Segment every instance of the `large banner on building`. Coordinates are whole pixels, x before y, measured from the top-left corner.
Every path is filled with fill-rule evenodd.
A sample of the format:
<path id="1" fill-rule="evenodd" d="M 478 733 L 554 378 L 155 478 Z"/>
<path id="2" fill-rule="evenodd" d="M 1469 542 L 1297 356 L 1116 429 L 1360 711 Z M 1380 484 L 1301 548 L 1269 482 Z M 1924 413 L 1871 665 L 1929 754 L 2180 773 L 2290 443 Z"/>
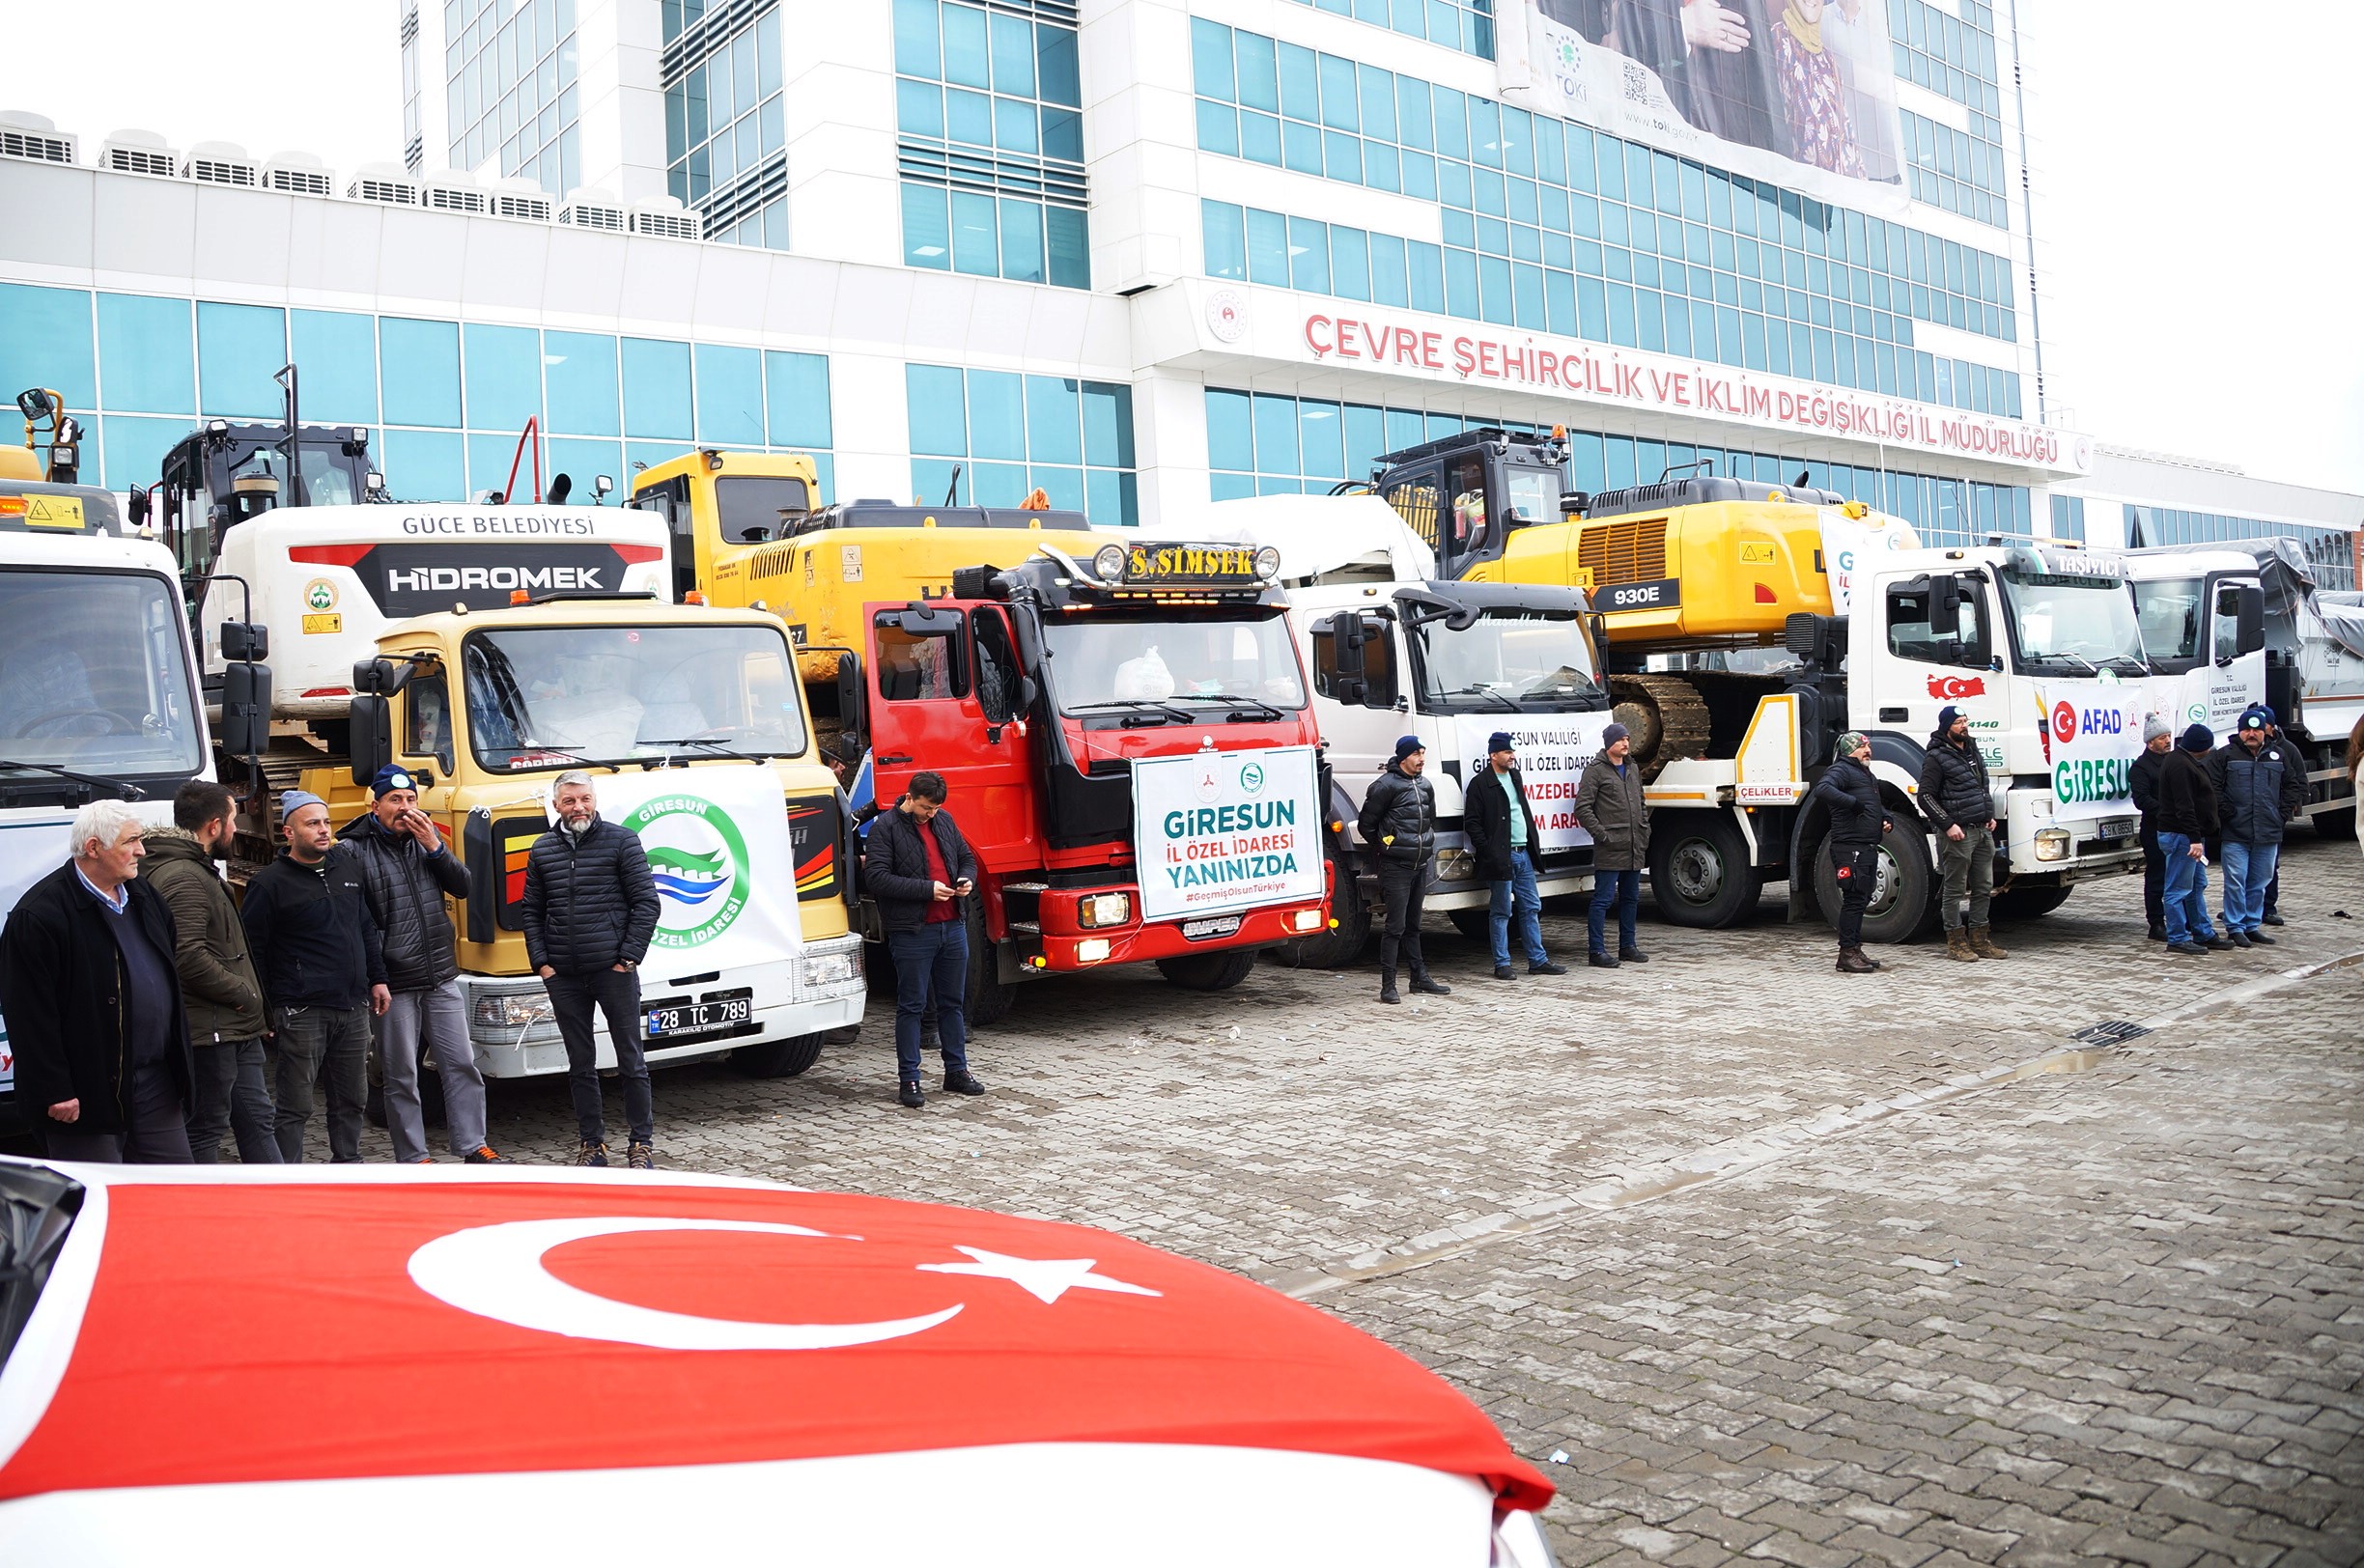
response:
<path id="1" fill-rule="evenodd" d="M 1891 49 L 1884 0 L 1507 0 L 1501 13 L 1500 59 L 1505 96 L 1528 107 L 1859 210 L 1900 210 L 1906 203 Z"/>
<path id="2" fill-rule="evenodd" d="M 1213 914 L 1322 897 L 1325 881 L 1317 778 L 1312 747 L 1293 746 L 1136 760 L 1132 768 L 1142 920 L 1150 921 Z"/>

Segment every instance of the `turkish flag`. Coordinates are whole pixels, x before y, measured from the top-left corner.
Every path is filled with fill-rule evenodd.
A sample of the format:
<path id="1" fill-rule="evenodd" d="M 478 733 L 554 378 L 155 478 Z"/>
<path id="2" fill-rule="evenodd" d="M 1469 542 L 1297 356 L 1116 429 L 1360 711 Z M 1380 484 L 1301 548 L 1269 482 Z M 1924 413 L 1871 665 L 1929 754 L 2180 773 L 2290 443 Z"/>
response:
<path id="1" fill-rule="evenodd" d="M 1276 1448 L 1400 1462 L 1480 1478 L 1507 1507 L 1538 1509 L 1551 1493 L 1473 1403 L 1407 1358 L 1329 1316 L 1241 1278 L 1100 1231 L 934 1205 L 746 1187 L 552 1182 L 147 1182 L 112 1180 L 76 1225 L 103 1224 L 102 1249 L 71 1357 L 42 1419 L 0 1472 L 0 1499 L 62 1489 L 729 1463 L 1029 1442 L 1160 1442 Z"/>

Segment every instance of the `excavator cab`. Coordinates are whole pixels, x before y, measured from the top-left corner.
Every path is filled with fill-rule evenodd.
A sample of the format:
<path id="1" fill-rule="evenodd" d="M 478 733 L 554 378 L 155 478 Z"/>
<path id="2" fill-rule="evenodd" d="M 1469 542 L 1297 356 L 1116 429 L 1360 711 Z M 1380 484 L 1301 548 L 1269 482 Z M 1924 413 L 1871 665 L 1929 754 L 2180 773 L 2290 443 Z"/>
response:
<path id="1" fill-rule="evenodd" d="M 1566 496 L 1566 456 L 1561 432 L 1540 438 L 1491 428 L 1463 432 L 1384 456 L 1375 461 L 1370 489 L 1389 502 L 1422 541 L 1437 551 L 1440 577 L 1461 577 L 1476 564 L 1500 557 L 1511 533 L 1519 528 L 1561 520 Z"/>

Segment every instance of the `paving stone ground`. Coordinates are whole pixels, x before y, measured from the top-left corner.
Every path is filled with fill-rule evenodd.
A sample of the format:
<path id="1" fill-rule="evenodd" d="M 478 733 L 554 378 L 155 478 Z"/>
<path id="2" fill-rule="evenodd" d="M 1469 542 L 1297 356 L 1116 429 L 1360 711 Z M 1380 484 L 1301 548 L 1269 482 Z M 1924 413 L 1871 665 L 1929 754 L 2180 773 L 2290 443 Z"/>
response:
<path id="1" fill-rule="evenodd" d="M 1371 973 L 1260 967 L 1233 993 L 1198 996 L 1131 969 L 1036 983 L 971 1050 L 991 1095 L 894 1106 L 890 1004 L 802 1078 L 753 1083 L 718 1065 L 665 1069 L 656 1079 L 664 1163 L 1086 1221 L 1280 1284 L 1377 1271 L 1313 1298 L 1431 1364 L 1480 1401 L 1562 1488 L 1548 1518 L 1568 1562 L 1762 1560 L 1918 1568 L 2119 1560 L 2161 1568 L 2364 1561 L 2364 1179 L 2358 1137 L 2364 966 L 2329 970 L 2226 1007 L 2210 998 L 2364 949 L 2364 868 L 2353 844 L 2300 836 L 2291 852 L 2278 947 L 2182 960 L 2145 940 L 2134 879 L 2089 886 L 2043 919 L 1997 929 L 2011 961 L 1956 966 L 1933 943 L 1889 950 L 1883 975 L 1838 976 L 1827 931 L 1783 924 L 1773 899 L 1748 928 L 1709 934 L 1645 925 L 1649 966 L 1495 983 L 1481 949 L 1433 921 L 1426 941 L 1452 996 L 1380 1008 Z M 1853 1125 L 1842 1113 L 2073 1048 L 2071 1032 L 2112 1019 L 2167 1024 L 2086 1071 L 2033 1077 Z M 562 1081 L 495 1084 L 494 1141 L 524 1161 L 565 1160 L 576 1136 Z M 1568 1205 L 1583 1194 L 1644 1192 L 1671 1169 L 1707 1168 L 1737 1147 L 1762 1162 L 1724 1180 L 1606 1209 Z M 1582 960 L 1581 922 L 1551 914 L 1547 943 Z M 1551 1216 L 1523 1235 L 1498 1228 L 1519 1214 Z"/>

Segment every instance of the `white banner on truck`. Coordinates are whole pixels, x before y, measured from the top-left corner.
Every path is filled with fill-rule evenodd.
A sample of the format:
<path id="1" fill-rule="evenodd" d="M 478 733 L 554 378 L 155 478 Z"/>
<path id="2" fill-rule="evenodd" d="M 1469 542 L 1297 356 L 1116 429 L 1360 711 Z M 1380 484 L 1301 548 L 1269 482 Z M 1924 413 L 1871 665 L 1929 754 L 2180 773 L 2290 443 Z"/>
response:
<path id="1" fill-rule="evenodd" d="M 2143 752 L 2142 732 L 2147 694 L 2136 688 L 2095 683 L 2064 684 L 2037 688 L 2045 757 L 2052 772 L 2055 821 L 2074 821 L 2136 815 L 2130 793 L 2132 762 Z"/>
<path id="2" fill-rule="evenodd" d="M 1143 921 L 1227 912 L 1321 897 L 1325 884 L 1319 798 L 1313 747 L 1289 746 L 1136 760 L 1134 764 L 1135 839 Z"/>
<path id="3" fill-rule="evenodd" d="M 1550 714 L 1464 714 L 1453 718 L 1455 749 L 1466 779 L 1475 779 L 1491 769 L 1487 747 L 1494 732 L 1506 732 L 1511 738 L 1539 840 L 1538 851 L 1547 853 L 1585 845 L 1592 841 L 1574 817 L 1574 802 L 1584 768 L 1602 747 L 1602 733 L 1615 716 L 1611 712 Z"/>
<path id="4" fill-rule="evenodd" d="M 594 774 L 600 814 L 640 837 L 661 901 L 658 926 L 644 968 L 655 985 L 675 971 L 726 969 L 793 959 L 802 943 L 789 828 L 779 776 L 767 766 L 734 765 L 665 769 L 629 774 Z"/>

